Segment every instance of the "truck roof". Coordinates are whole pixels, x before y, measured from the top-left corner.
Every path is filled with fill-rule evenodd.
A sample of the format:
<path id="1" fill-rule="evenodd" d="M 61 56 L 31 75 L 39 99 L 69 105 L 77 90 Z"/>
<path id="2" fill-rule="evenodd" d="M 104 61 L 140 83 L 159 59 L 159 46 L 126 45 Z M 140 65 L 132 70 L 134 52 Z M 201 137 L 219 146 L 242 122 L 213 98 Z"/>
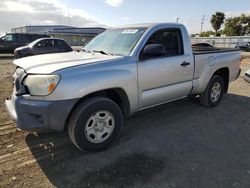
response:
<path id="1" fill-rule="evenodd" d="M 128 28 L 139 27 L 143 27 L 148 28 L 156 26 L 162 26 L 160 25 L 165 26 L 181 26 L 179 27 L 183 26 L 182 24 L 174 23 L 138 23 L 136 24 L 132 24 L 117 26 L 114 28 Z"/>

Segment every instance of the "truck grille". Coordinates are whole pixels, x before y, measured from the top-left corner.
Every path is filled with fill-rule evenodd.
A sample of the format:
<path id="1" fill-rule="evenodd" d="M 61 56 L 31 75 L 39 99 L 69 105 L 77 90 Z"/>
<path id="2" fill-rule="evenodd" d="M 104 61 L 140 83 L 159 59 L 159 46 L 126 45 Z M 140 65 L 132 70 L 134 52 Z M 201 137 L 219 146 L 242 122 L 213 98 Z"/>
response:
<path id="1" fill-rule="evenodd" d="M 24 70 L 25 69 L 19 68 L 17 68 L 14 73 L 13 77 L 13 81 L 14 89 L 16 95 L 21 95 L 26 93 L 26 91 L 25 87 L 22 83 L 22 81 L 24 77 L 26 74 Z"/>

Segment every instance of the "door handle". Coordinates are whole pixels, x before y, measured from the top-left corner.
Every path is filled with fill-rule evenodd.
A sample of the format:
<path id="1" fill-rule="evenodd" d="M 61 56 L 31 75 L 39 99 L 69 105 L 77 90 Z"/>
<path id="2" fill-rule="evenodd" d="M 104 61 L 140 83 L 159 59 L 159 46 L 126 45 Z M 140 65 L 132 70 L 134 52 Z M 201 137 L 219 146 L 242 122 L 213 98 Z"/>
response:
<path id="1" fill-rule="evenodd" d="M 182 62 L 181 66 L 185 67 L 189 65 L 190 65 L 190 63 L 185 61 L 183 62 Z"/>

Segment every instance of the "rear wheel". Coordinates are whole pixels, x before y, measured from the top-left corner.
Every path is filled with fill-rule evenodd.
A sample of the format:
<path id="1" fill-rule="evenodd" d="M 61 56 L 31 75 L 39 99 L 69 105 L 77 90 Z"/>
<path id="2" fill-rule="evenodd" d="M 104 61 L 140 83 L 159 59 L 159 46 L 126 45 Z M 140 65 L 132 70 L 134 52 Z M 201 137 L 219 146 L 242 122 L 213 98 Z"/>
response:
<path id="1" fill-rule="evenodd" d="M 223 98 L 224 88 L 224 81 L 222 77 L 218 75 L 214 75 L 209 82 L 207 87 L 205 91 L 200 96 L 200 101 L 202 105 L 209 107 L 214 107 L 218 105 L 222 99 Z"/>
<path id="2" fill-rule="evenodd" d="M 115 140 L 119 134 L 122 124 L 122 115 L 121 111 L 119 107 L 116 103 L 109 99 L 101 97 L 96 97 L 87 100 L 79 104 L 77 108 L 73 112 L 71 116 L 69 121 L 68 130 L 70 138 L 75 145 L 81 150 L 90 151 L 97 151 L 105 149 Z"/>

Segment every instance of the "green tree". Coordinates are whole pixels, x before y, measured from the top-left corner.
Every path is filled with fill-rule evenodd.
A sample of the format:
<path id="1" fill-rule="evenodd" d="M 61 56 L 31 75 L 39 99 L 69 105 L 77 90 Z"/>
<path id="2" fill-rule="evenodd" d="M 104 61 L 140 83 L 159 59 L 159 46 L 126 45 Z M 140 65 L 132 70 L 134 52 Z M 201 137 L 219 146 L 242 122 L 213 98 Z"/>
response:
<path id="1" fill-rule="evenodd" d="M 225 27 L 223 33 L 227 35 L 228 36 L 243 36 L 249 34 L 250 34 L 250 16 L 245 16 L 247 15 L 243 14 L 242 15 L 238 17 L 234 17 L 226 19 L 225 23 Z"/>
<path id="2" fill-rule="evenodd" d="M 250 34 L 250 15 L 248 16 L 247 16 L 244 14 L 243 13 L 240 17 L 240 22 L 242 23 L 240 23 L 242 27 L 242 34 L 245 35 Z"/>
<path id="3" fill-rule="evenodd" d="M 225 14 L 222 12 L 217 12 L 213 15 L 212 16 L 210 21 L 212 25 L 212 26 L 215 31 L 215 36 L 217 36 L 217 34 L 218 30 L 222 27 L 221 26 L 224 22 L 225 18 Z"/>
<path id="4" fill-rule="evenodd" d="M 200 35 L 200 37 L 211 37 L 209 36 L 214 35 L 216 34 L 212 31 L 204 31 L 206 32 L 202 32 Z"/>

